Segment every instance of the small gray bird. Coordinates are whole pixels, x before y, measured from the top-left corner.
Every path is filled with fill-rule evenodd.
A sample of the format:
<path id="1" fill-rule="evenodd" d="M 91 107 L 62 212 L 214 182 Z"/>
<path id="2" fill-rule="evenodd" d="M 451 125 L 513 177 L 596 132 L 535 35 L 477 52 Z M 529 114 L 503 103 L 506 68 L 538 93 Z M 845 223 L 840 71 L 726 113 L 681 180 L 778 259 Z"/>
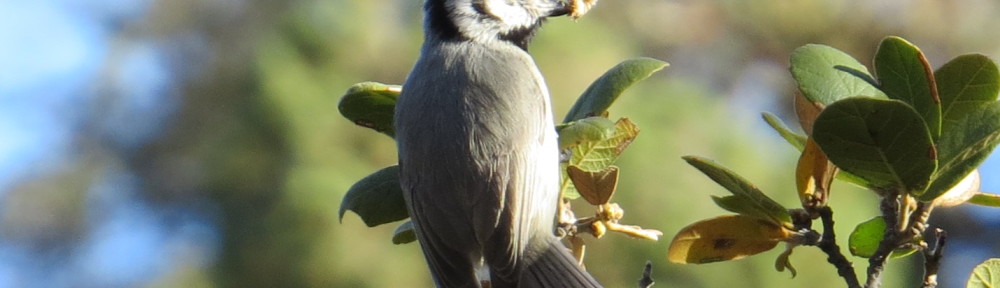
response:
<path id="1" fill-rule="evenodd" d="M 555 0 L 426 0 L 425 5 L 425 38 L 420 57 L 405 83 L 397 103 L 394 121 L 398 146 L 401 183 L 415 230 L 436 284 L 440 287 L 480 287 L 480 281 L 489 280 L 492 287 L 601 287 L 580 265 L 553 234 L 559 195 L 558 147 L 547 87 L 531 56 L 526 51 L 528 42 L 546 17 L 564 15 L 570 11 L 566 4 Z M 489 276 L 479 276 L 476 270 L 487 270 Z"/>

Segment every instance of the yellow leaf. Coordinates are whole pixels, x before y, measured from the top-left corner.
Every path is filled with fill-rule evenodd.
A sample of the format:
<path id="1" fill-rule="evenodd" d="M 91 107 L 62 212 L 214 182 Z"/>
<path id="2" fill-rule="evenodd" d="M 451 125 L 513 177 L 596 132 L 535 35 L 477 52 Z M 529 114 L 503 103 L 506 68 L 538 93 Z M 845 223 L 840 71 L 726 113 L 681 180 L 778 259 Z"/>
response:
<path id="1" fill-rule="evenodd" d="M 806 135 L 812 135 L 812 126 L 819 114 L 823 110 L 823 105 L 817 102 L 813 102 L 807 99 L 800 93 L 795 93 L 794 102 L 795 111 L 799 120 L 799 122 Z"/>
<path id="2" fill-rule="evenodd" d="M 793 233 L 779 225 L 757 218 L 739 215 L 727 215 L 700 221 L 683 228 L 673 239 L 668 252 L 668 258 L 671 262 L 684 264 L 693 263 L 698 264 L 739 259 L 772 249 L 781 241 L 790 238 Z"/>
<path id="3" fill-rule="evenodd" d="M 612 165 L 607 167 L 601 171 L 586 171 L 574 165 L 570 165 L 567 169 L 567 173 L 580 195 L 589 203 L 593 205 L 600 205 L 608 203 L 616 190 L 619 174 L 619 167 Z"/>
<path id="4" fill-rule="evenodd" d="M 837 171 L 837 169 L 828 159 L 810 135 L 798 161 L 796 172 L 796 184 L 799 197 L 804 208 L 816 208 L 825 206 L 828 196 L 830 187 Z"/>

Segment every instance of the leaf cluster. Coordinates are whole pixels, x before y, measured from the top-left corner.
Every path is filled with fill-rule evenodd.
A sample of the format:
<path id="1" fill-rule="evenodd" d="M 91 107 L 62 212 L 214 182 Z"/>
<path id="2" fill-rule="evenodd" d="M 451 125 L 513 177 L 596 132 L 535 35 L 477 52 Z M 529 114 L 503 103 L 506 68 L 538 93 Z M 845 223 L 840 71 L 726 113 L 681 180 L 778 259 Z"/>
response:
<path id="1" fill-rule="evenodd" d="M 772 249 L 777 242 L 819 246 L 831 256 L 831 263 L 838 267 L 850 287 L 860 286 L 848 261 L 834 261 L 840 253 L 832 233 L 833 220 L 824 218 L 823 240 L 810 236 L 820 233 L 811 228 L 811 220 L 832 215 L 828 202 L 833 179 L 840 179 L 872 190 L 879 195 L 883 214 L 859 224 L 849 239 L 851 254 L 870 259 L 868 286 L 876 286 L 886 256 L 902 257 L 927 248 L 922 235 L 933 206 L 967 203 L 996 206 L 998 196 L 979 192 L 979 175 L 976 169 L 1000 141 L 1000 103 L 997 98 L 1000 87 L 1000 73 L 995 63 L 985 55 L 971 54 L 956 57 L 935 71 L 916 46 L 899 37 L 886 37 L 880 45 L 874 60 L 874 73 L 846 53 L 825 45 L 810 44 L 797 49 L 792 53 L 790 71 L 798 86 L 795 102 L 796 114 L 805 134 L 796 133 L 773 115 L 765 113 L 764 118 L 783 138 L 801 152 L 795 177 L 801 208 L 789 209 L 772 200 L 743 178 L 709 160 L 690 156 L 683 159 L 733 194 L 725 197 L 711 196 L 719 207 L 738 214 L 699 221 L 681 230 L 675 237 L 668 253 L 671 261 L 681 263 L 702 263 L 737 259 Z M 787 258 L 789 249 L 778 258 L 776 269 L 791 268 Z"/>

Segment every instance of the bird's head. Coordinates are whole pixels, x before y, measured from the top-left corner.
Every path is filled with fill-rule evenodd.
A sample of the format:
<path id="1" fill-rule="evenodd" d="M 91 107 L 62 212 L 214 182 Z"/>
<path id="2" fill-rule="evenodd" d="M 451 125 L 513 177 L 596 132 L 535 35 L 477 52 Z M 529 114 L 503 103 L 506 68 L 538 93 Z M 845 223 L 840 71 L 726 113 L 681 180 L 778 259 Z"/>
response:
<path id="1" fill-rule="evenodd" d="M 426 16 L 425 25 L 426 33 L 443 41 L 473 41 L 477 42 L 500 41 L 506 41 L 525 49 L 537 29 L 547 17 L 564 15 L 570 12 L 568 5 L 560 0 L 427 0 L 425 7 Z"/>

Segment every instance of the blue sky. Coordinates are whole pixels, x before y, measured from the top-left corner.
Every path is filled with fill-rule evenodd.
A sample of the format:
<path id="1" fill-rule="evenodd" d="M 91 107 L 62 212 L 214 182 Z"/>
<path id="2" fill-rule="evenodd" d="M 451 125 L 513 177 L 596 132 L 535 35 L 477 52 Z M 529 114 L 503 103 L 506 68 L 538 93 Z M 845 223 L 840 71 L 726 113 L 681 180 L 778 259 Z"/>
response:
<path id="1" fill-rule="evenodd" d="M 0 201 L 6 201 L 6 195 L 17 181 L 38 177 L 63 169 L 85 152 L 75 144 L 84 133 L 98 133 L 90 136 L 108 140 L 119 149 L 136 148 L 153 139 L 165 125 L 176 106 L 175 67 L 170 66 L 163 47 L 154 39 L 122 38 L 118 29 L 141 18 L 147 12 L 150 0 L 23 1 L 0 0 L 0 83 Z M 68 248 L 41 249 L 21 240 L 0 238 L 0 287 L 125 287 L 145 284 L 185 263 L 206 266 L 218 237 L 211 224 L 196 213 L 181 208 L 169 209 L 147 205 L 138 195 L 143 181 L 127 171 L 112 167 L 94 167 L 100 174 L 86 194 L 85 234 Z"/>

